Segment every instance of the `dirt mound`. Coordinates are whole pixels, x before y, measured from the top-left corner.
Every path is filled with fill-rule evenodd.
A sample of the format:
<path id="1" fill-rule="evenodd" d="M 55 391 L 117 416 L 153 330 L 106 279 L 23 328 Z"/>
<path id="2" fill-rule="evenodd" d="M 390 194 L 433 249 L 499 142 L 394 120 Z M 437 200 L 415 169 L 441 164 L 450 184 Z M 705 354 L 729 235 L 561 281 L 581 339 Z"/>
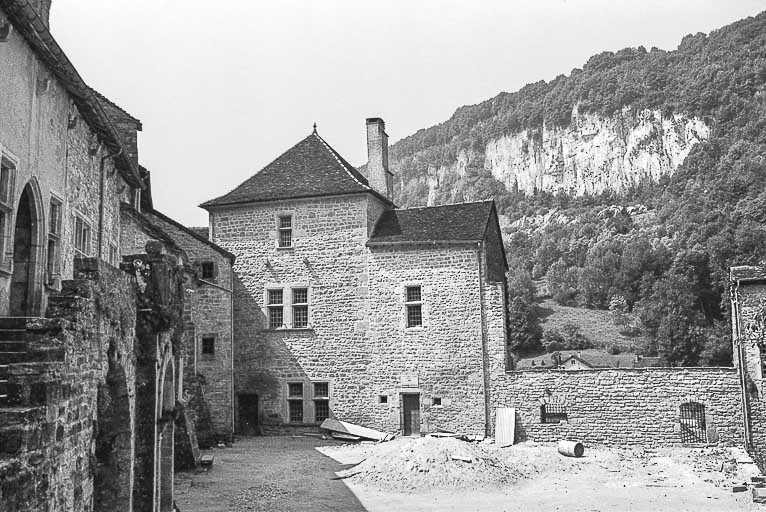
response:
<path id="1" fill-rule="evenodd" d="M 502 485 L 512 483 L 520 477 L 521 473 L 496 456 L 493 451 L 481 445 L 451 438 L 438 438 L 426 437 L 417 439 L 385 443 L 376 446 L 364 461 L 353 467 L 338 473 L 339 477 L 348 478 L 356 483 L 401 491 L 414 491 L 428 488 L 451 487 L 478 487 Z"/>

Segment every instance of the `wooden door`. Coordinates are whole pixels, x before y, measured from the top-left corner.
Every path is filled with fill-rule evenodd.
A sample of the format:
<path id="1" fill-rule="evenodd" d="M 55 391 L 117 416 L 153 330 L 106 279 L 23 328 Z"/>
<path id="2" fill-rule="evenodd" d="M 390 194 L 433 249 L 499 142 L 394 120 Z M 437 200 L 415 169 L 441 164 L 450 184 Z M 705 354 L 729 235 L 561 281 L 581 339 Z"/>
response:
<path id="1" fill-rule="evenodd" d="M 253 436 L 259 434 L 258 427 L 258 396 L 255 394 L 240 394 L 238 397 L 238 412 L 239 434 L 245 436 Z"/>
<path id="2" fill-rule="evenodd" d="M 419 394 L 402 394 L 402 432 L 404 436 L 420 435 L 420 413 Z"/>

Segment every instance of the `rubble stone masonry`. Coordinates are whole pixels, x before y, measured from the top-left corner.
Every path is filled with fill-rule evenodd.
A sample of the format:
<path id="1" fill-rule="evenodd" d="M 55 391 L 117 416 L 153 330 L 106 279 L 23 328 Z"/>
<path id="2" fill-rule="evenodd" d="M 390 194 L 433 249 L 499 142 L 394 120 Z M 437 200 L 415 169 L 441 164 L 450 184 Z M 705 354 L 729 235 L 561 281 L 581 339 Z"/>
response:
<path id="1" fill-rule="evenodd" d="M 740 392 L 738 377 L 735 368 L 645 368 L 639 369 L 518 371 L 495 375 L 493 382 L 493 407 L 516 407 L 516 439 L 551 442 L 568 439 L 597 444 L 629 444 L 668 445 L 682 443 L 678 408 L 684 402 L 696 402 L 704 405 L 708 442 L 719 442 L 726 445 L 741 444 L 743 439 Z M 568 419 L 560 423 L 541 423 L 541 405 L 545 403 L 564 405 Z"/>

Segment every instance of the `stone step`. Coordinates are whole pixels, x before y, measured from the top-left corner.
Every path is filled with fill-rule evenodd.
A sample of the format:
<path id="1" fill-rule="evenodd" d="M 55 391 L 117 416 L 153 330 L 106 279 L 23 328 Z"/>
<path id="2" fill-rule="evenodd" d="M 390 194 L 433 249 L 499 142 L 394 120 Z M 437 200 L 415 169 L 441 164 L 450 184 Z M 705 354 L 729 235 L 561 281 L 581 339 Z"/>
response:
<path id="1" fill-rule="evenodd" d="M 27 339 L 27 329 L 0 329 L 0 340 L 7 341 L 23 341 Z"/>
<path id="2" fill-rule="evenodd" d="M 36 319 L 38 317 L 13 317 L 9 316 L 7 317 L 0 317 L 0 329 L 12 329 L 10 330 L 26 329 L 27 323 L 31 321 Z"/>
<path id="3" fill-rule="evenodd" d="M 47 411 L 47 408 L 43 406 L 10 406 L 6 407 L 0 407 L 0 427 L 9 426 L 9 425 L 28 424 L 45 416 Z"/>
<path id="4" fill-rule="evenodd" d="M 25 352 L 0 352 L 0 364 L 4 365 L 11 364 L 21 363 L 25 362 L 29 362 L 29 355 Z"/>
<path id="5" fill-rule="evenodd" d="M 0 338 L 0 352 L 27 352 L 27 343 L 24 341 L 8 341 Z"/>

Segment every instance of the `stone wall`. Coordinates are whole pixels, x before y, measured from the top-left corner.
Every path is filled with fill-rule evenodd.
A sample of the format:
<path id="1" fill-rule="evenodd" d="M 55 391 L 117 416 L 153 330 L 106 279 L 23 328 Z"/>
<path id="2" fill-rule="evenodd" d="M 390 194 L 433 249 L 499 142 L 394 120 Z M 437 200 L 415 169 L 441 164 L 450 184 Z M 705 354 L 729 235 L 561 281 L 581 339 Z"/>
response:
<path id="1" fill-rule="evenodd" d="M 369 338 L 370 361 L 363 372 L 359 388 L 345 407 L 354 409 L 361 421 L 387 431 L 399 431 L 402 393 L 416 393 L 420 395 L 421 409 L 421 431 L 426 432 L 440 428 L 474 434 L 483 434 L 485 430 L 485 372 L 482 341 L 483 337 L 479 265 L 479 247 L 474 244 L 441 244 L 390 248 L 372 247 L 369 254 L 370 333 Z M 406 328 L 405 287 L 421 285 L 423 318 L 423 326 L 419 328 Z M 379 395 L 388 396 L 386 404 L 379 403 Z M 408 377 L 415 380 L 407 386 L 404 380 Z M 435 406 L 434 398 L 442 403 Z"/>
<path id="2" fill-rule="evenodd" d="M 65 282 L 62 294 L 51 299 L 47 319 L 35 319 L 13 327 L 26 330 L 26 338 L 33 341 L 28 363 L 8 365 L 10 408 L 0 407 L 0 483 L 0 501 L 8 510 L 23 511 L 64 510 L 77 512 L 92 510 L 95 502 L 99 509 L 128 510 L 133 480 L 133 434 L 131 426 L 135 415 L 135 362 L 132 356 L 135 327 L 135 281 L 128 275 L 94 260 L 77 270 L 78 280 Z"/>
<path id="3" fill-rule="evenodd" d="M 758 320 L 757 315 L 763 315 L 766 304 L 766 284 L 762 281 L 744 282 L 738 286 L 733 283 L 732 294 L 732 321 L 734 345 L 734 360 L 737 368 L 741 369 L 744 382 L 740 397 L 746 401 L 745 413 L 740 415 L 740 421 L 747 423 L 748 433 L 746 445 L 750 454 L 759 466 L 762 471 L 766 471 L 766 403 L 764 399 L 763 370 L 766 364 L 763 352 L 763 346 L 765 339 L 763 319 Z"/>
<path id="4" fill-rule="evenodd" d="M 679 407 L 682 403 L 693 401 L 705 406 L 708 441 L 732 445 L 740 444 L 743 439 L 740 392 L 737 371 L 733 368 L 648 368 L 644 369 L 586 370 L 577 371 L 551 370 L 510 372 L 493 376 L 492 407 L 516 407 L 516 439 L 553 442 L 563 439 L 575 439 L 594 444 L 648 444 L 665 445 L 681 443 Z M 559 404 L 566 408 L 567 421 L 560 423 L 542 423 L 540 406 L 544 403 Z"/>
<path id="5" fill-rule="evenodd" d="M 188 334 L 185 350 L 187 367 L 203 377 L 204 400 L 207 405 L 214 435 L 217 441 L 231 442 L 233 434 L 233 363 L 232 340 L 232 262 L 229 257 L 209 244 L 200 240 L 166 216 L 152 212 L 144 212 L 147 217 L 169 235 L 186 254 L 197 278 L 193 293 L 187 295 L 194 332 Z M 202 353 L 202 340 L 205 336 L 214 338 L 214 354 Z M 202 265 L 205 261 L 213 264 L 213 278 L 202 279 Z"/>
<path id="6" fill-rule="evenodd" d="M 88 256 L 102 255 L 105 260 L 109 258 L 111 243 L 117 250 L 117 257 L 110 262 L 116 265 L 119 261 L 119 203 L 131 199 L 131 190 L 110 159 L 105 160 L 102 170 L 101 161 L 109 152 L 82 117 L 64 88 L 33 52 L 18 32 L 13 30 L 7 42 L 2 42 L 3 58 L 0 62 L 0 142 L 0 155 L 14 167 L 7 204 L 17 209 L 23 189 L 28 185 L 33 201 L 36 249 L 31 257 L 37 284 L 34 315 L 40 316 L 44 313 L 47 298 L 58 286 L 44 288 L 46 252 L 51 200 L 62 203 L 62 230 L 53 277 L 58 280 L 72 278 L 74 267 L 74 216 L 79 214 L 91 227 L 91 236 Z M 0 241 L 6 245 L 0 248 L 0 314 L 8 314 L 12 262 L 9 256 L 14 238 L 13 211 L 6 215 L 5 232 L 0 234 Z M 102 175 L 104 186 L 104 202 L 100 201 Z M 0 20 L 6 16 L 0 9 Z"/>
<path id="7" fill-rule="evenodd" d="M 366 243 L 368 230 L 367 194 L 258 204 L 217 210 L 211 216 L 212 241 L 236 255 L 234 293 L 235 390 L 239 394 L 257 394 L 259 405 L 258 418 L 250 418 L 262 430 L 287 423 L 287 382 L 304 382 L 304 423 L 316 424 L 310 381 L 330 382 L 332 407 L 339 418 L 354 420 L 363 419 L 352 406 L 360 388 L 360 378 L 370 361 L 367 331 L 369 323 L 367 301 L 368 288 Z M 284 288 L 285 297 L 289 299 L 291 287 L 309 288 L 309 328 L 268 330 L 265 321 L 265 289 Z M 277 216 L 290 213 L 293 217 L 293 247 L 288 249 L 277 248 Z"/>

